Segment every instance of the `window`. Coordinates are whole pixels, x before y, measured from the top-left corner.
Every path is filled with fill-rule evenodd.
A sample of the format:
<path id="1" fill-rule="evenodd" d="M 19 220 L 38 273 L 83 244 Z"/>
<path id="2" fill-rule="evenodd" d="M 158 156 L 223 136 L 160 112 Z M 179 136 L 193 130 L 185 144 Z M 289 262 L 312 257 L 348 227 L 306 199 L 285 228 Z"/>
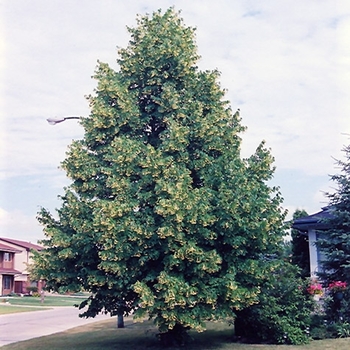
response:
<path id="1" fill-rule="evenodd" d="M 325 271 L 322 265 L 323 265 L 323 262 L 326 261 L 326 255 L 324 251 L 321 248 L 317 247 L 317 254 L 318 268 L 318 272 L 325 272 Z M 323 239 L 327 238 L 323 231 L 317 231 L 317 240 Z"/>
<path id="2" fill-rule="evenodd" d="M 12 285 L 12 280 L 11 276 L 4 276 L 3 283 L 4 289 L 11 289 Z"/>
<path id="3" fill-rule="evenodd" d="M 4 255 L 4 261 L 9 262 L 11 261 L 12 254 L 11 254 L 7 252 L 5 252 Z"/>

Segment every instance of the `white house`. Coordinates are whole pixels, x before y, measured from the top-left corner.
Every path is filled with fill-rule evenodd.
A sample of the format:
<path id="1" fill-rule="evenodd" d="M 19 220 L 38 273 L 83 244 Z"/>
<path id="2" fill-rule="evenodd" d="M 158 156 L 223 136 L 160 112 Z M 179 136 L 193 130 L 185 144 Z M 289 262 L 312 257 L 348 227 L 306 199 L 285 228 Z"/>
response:
<path id="1" fill-rule="evenodd" d="M 329 227 L 327 224 L 326 220 L 332 218 L 330 207 L 323 207 L 320 212 L 307 216 L 296 219 L 292 224 L 292 228 L 299 230 L 301 234 L 308 236 L 309 247 L 310 263 L 310 271 L 311 277 L 316 277 L 317 272 L 320 271 L 320 266 L 321 254 L 316 245 L 317 240 L 322 236 L 322 230 L 328 229 Z"/>

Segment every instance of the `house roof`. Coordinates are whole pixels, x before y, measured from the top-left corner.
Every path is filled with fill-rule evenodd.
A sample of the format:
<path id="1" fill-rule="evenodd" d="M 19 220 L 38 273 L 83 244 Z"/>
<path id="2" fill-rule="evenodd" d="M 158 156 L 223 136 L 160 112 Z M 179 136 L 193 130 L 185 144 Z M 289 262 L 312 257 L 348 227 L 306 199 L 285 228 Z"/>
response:
<path id="1" fill-rule="evenodd" d="M 6 252 L 17 253 L 15 252 L 19 252 L 21 251 L 14 248 L 4 244 L 0 243 L 0 251 Z"/>
<path id="2" fill-rule="evenodd" d="M 39 245 L 31 243 L 32 242 L 27 242 L 19 240 L 12 239 L 8 238 L 0 237 L 0 241 L 1 240 L 7 243 L 19 246 L 20 247 L 24 248 L 28 251 L 32 249 L 39 251 L 43 249 L 43 247 Z"/>
<path id="3" fill-rule="evenodd" d="M 8 268 L 0 268 L 0 275 L 13 275 L 22 274 L 22 272 L 14 269 Z"/>
<path id="4" fill-rule="evenodd" d="M 328 220 L 326 219 L 331 219 L 333 216 L 331 212 L 331 208 L 332 207 L 328 206 L 321 209 L 323 210 L 321 211 L 311 215 L 299 218 L 293 221 L 292 228 L 296 229 L 303 232 L 307 232 L 309 229 L 313 229 L 320 230 L 329 228 L 329 226 L 326 221 Z"/>

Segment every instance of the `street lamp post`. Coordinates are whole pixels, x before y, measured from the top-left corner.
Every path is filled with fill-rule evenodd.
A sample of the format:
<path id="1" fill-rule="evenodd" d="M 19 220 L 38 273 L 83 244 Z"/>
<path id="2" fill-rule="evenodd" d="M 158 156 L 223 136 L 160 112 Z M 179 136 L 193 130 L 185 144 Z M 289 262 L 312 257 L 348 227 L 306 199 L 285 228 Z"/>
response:
<path id="1" fill-rule="evenodd" d="M 55 125 L 59 123 L 66 121 L 64 120 L 75 119 L 80 119 L 83 117 L 75 116 L 67 116 L 65 117 L 58 117 L 48 118 L 47 121 L 50 125 Z M 123 312 L 117 314 L 117 327 L 120 328 L 124 328 L 124 317 Z"/>
<path id="2" fill-rule="evenodd" d="M 58 117 L 48 118 L 47 121 L 50 125 L 55 125 L 69 119 L 81 119 L 81 117 L 77 116 L 68 116 L 64 117 Z"/>

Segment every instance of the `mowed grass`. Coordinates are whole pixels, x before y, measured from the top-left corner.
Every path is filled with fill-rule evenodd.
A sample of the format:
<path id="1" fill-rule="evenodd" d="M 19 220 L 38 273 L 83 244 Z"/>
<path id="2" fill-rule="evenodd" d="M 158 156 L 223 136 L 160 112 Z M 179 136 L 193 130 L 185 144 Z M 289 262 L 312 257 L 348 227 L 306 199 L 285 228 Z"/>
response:
<path id="1" fill-rule="evenodd" d="M 44 301 L 45 302 L 41 302 L 41 297 L 14 297 L 6 298 L 10 305 L 23 306 L 48 307 L 71 306 L 79 304 L 86 298 L 82 297 L 67 296 L 63 295 L 61 296 L 45 296 Z"/>
<path id="2" fill-rule="evenodd" d="M 99 349 L 108 350 L 159 350 L 163 349 L 156 338 L 157 330 L 151 322 L 135 323 L 131 321 L 126 321 L 124 329 L 116 329 L 116 320 L 107 320 L 71 329 L 67 331 L 4 346 L 0 349 L 7 350 L 41 350 L 45 349 L 50 350 L 70 349 L 79 350 L 95 350 Z M 350 350 L 350 338 L 329 340 L 313 341 L 309 344 L 301 346 L 281 345 L 251 345 L 235 343 L 232 342 L 232 328 L 224 323 L 208 323 L 208 330 L 202 333 L 190 332 L 191 340 L 187 346 L 180 348 L 188 350 L 321 350 Z M 166 348 L 169 349 L 181 349 L 176 347 Z"/>
<path id="3" fill-rule="evenodd" d="M 60 307 L 69 306 L 73 307 L 74 305 L 79 304 L 85 299 L 80 297 L 66 296 L 46 296 L 42 304 L 40 297 L 1 297 L 2 302 L 0 304 L 0 315 L 16 313 L 42 310 L 53 307 Z"/>
<path id="4" fill-rule="evenodd" d="M 0 315 L 18 313 L 24 312 L 37 311 L 44 310 L 44 308 L 40 307 L 33 307 L 15 306 L 4 304 L 5 305 L 0 304 Z"/>

